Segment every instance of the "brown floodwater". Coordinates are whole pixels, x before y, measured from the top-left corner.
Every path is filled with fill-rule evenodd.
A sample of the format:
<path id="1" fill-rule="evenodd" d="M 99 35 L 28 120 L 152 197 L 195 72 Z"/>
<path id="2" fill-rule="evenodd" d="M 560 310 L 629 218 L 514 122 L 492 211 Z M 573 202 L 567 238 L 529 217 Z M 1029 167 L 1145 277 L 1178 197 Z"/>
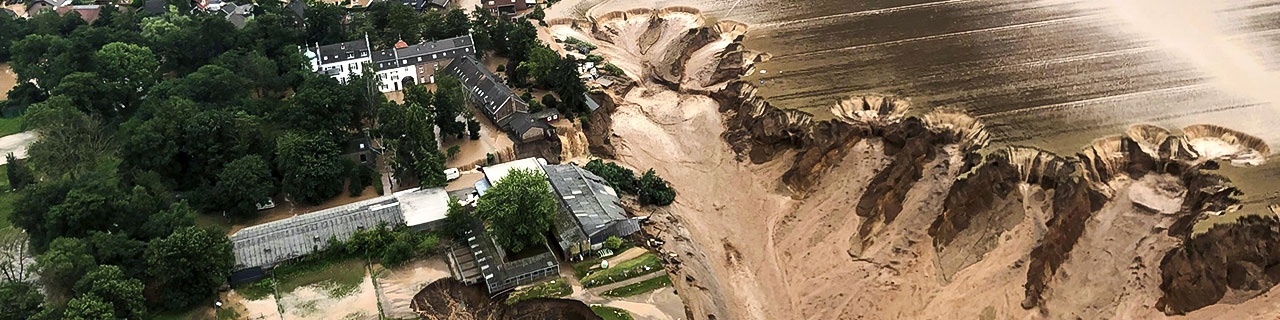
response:
<path id="1" fill-rule="evenodd" d="M 805 110 L 821 120 L 831 116 L 826 110 L 838 100 L 859 93 L 887 93 L 910 97 L 917 113 L 942 108 L 961 110 L 980 118 L 992 131 L 993 144 L 1031 145 L 1071 155 L 1094 139 L 1120 133 L 1131 124 L 1150 123 L 1174 130 L 1193 124 L 1214 124 L 1258 136 L 1280 151 L 1280 8 L 1280 1 L 1233 0 L 1227 1 L 1179 0 L 854 0 L 660 0 L 647 2 L 594 0 L 590 14 L 641 7 L 692 6 L 712 19 L 736 20 L 750 25 L 746 46 L 771 54 L 772 58 L 747 77 L 770 103 L 782 108 Z M 1277 198 L 1275 178 L 1280 177 L 1280 158 L 1273 156 L 1267 166 L 1223 171 L 1241 185 L 1251 205 Z M 1249 212 L 1264 206 L 1248 205 Z"/>

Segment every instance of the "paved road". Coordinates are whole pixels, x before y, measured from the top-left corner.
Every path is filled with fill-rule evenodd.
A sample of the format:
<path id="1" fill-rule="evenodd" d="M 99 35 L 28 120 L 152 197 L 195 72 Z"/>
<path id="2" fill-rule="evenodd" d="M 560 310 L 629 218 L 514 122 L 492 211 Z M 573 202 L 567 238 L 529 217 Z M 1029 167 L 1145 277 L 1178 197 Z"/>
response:
<path id="1" fill-rule="evenodd" d="M 10 153 L 14 153 L 17 158 L 24 159 L 27 157 L 27 147 L 36 140 L 36 135 L 29 131 L 0 137 L 0 164 L 6 164 L 7 162 L 4 156 Z"/>

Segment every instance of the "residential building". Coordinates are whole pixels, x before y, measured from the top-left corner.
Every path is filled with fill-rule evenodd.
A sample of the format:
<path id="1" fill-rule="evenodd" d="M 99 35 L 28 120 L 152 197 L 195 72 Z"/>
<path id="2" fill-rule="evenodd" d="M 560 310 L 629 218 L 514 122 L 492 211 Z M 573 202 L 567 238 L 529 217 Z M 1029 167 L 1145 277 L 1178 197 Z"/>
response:
<path id="1" fill-rule="evenodd" d="M 410 45 L 400 40 L 393 48 L 374 52 L 372 60 L 379 79 L 379 91 L 384 92 L 402 91 L 405 85 L 435 83 L 435 73 L 458 58 L 475 56 L 474 41 L 470 35 Z"/>
<path id="2" fill-rule="evenodd" d="M 519 12 L 537 6 L 537 0 L 482 0 L 482 7 L 495 13 L 504 14 L 515 14 Z"/>
<path id="3" fill-rule="evenodd" d="M 372 56 L 367 37 L 362 39 L 329 45 L 312 47 L 305 50 L 304 55 L 308 57 L 311 62 L 313 71 L 330 76 L 344 83 L 354 75 L 362 74 L 364 65 L 372 62 Z"/>
<path id="4" fill-rule="evenodd" d="M 640 230 L 639 218 L 630 218 L 623 209 L 617 192 L 602 178 L 571 163 L 560 165 L 544 165 L 543 169 L 560 203 L 560 212 L 557 216 L 554 224 L 557 243 L 566 257 L 580 257 L 602 248 L 605 240 L 611 237 L 625 237 Z"/>
<path id="5" fill-rule="evenodd" d="M 246 26 L 248 21 L 254 17 L 253 10 L 255 6 L 251 3 L 242 5 L 238 5 L 234 3 L 224 3 L 217 11 L 209 11 L 216 14 L 224 15 L 222 16 L 237 29 L 242 29 Z"/>
<path id="6" fill-rule="evenodd" d="M 468 94 L 468 101 L 477 108 L 498 127 L 509 134 L 513 141 L 522 142 L 531 142 L 555 137 L 554 127 L 537 119 L 529 113 L 528 104 L 517 95 L 497 77 L 491 73 L 472 57 L 468 56 L 463 59 L 456 59 L 444 70 L 460 79 Z"/>
<path id="7" fill-rule="evenodd" d="M 313 71 L 333 77 L 344 83 L 353 76 L 362 72 L 365 64 L 372 64 L 377 78 L 379 91 L 384 93 L 404 90 L 405 85 L 435 83 L 435 73 L 456 58 L 475 55 L 474 41 L 470 35 L 410 45 L 402 41 L 396 43 L 393 48 L 375 51 L 371 49 L 367 38 L 341 43 L 306 48 L 304 53 L 311 61 Z"/>
<path id="8" fill-rule="evenodd" d="M 92 24 L 100 15 L 102 6 L 98 5 L 71 5 L 67 6 L 61 6 L 54 9 L 58 14 L 64 16 L 70 12 L 74 11 L 87 23 Z"/>
<path id="9" fill-rule="evenodd" d="M 71 0 L 35 0 L 27 4 L 26 11 L 25 11 L 28 18 L 33 17 L 40 13 L 45 11 L 54 10 L 58 8 L 72 5 L 73 1 Z"/>

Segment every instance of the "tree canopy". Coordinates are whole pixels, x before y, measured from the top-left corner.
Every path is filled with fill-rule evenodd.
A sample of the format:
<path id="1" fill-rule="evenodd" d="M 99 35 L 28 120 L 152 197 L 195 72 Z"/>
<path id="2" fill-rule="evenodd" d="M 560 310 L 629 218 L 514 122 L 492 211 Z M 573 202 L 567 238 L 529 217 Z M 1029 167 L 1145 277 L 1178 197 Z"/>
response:
<path id="1" fill-rule="evenodd" d="M 544 174 L 526 169 L 520 169 L 512 171 L 480 198 L 474 213 L 476 217 L 486 222 L 487 230 L 497 244 L 511 252 L 519 252 L 527 248 L 547 243 L 544 233 L 549 231 L 558 208 L 557 201 L 551 190 Z"/>

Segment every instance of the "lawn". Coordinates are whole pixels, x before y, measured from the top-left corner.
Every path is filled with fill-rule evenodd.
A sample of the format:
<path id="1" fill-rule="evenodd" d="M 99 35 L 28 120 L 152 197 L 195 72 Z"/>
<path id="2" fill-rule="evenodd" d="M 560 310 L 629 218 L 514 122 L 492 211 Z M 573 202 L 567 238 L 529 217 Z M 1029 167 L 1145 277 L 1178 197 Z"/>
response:
<path id="1" fill-rule="evenodd" d="M 13 211 L 14 203 L 19 196 L 18 192 L 10 191 L 9 182 L 7 177 L 0 177 L 0 234 L 6 234 L 18 231 L 16 227 L 12 227 L 9 218 Z M 7 164 L 3 165 L 0 165 L 0 172 L 6 172 Z"/>
<path id="2" fill-rule="evenodd" d="M 647 253 L 636 258 L 622 262 L 615 266 L 611 266 L 607 269 L 592 272 L 581 278 L 581 282 L 587 287 L 595 287 L 605 285 L 632 278 L 646 274 L 663 270 L 661 263 L 657 256 L 651 253 Z"/>
<path id="3" fill-rule="evenodd" d="M 672 285 L 669 275 L 662 276 L 646 280 L 636 283 L 624 286 L 603 292 L 603 295 L 615 297 L 627 297 L 646 293 L 660 288 L 667 287 Z"/>
<path id="4" fill-rule="evenodd" d="M 331 297 L 343 297 L 354 293 L 364 279 L 366 270 L 364 261 L 358 258 L 340 259 L 329 259 L 319 258 L 288 263 L 271 270 L 272 276 L 256 282 L 236 288 L 237 292 L 251 300 L 257 300 L 271 295 L 277 290 L 282 294 L 292 292 L 298 288 L 311 285 L 317 285 L 329 293 Z"/>
<path id="5" fill-rule="evenodd" d="M 572 294 L 572 289 L 568 283 L 561 278 L 556 278 L 549 281 L 547 281 L 524 288 L 510 294 L 506 301 L 507 304 L 514 304 L 521 301 L 538 298 L 555 298 L 564 297 Z"/>
<path id="6" fill-rule="evenodd" d="M 21 132 L 22 122 L 22 117 L 16 117 L 14 118 L 0 118 L 0 136 L 5 136 Z"/>
<path id="7" fill-rule="evenodd" d="M 617 308 L 600 305 L 590 306 L 594 313 L 605 320 L 634 320 L 630 313 L 625 310 Z"/>

